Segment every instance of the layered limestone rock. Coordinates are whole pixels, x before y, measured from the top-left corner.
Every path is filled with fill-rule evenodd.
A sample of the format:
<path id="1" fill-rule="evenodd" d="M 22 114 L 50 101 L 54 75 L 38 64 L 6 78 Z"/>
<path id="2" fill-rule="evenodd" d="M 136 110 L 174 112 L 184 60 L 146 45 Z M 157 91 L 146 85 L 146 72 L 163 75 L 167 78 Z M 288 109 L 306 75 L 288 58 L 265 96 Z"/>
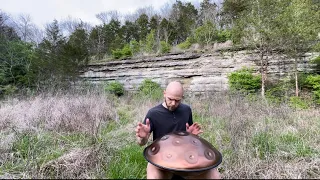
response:
<path id="1" fill-rule="evenodd" d="M 84 72 L 82 72 L 81 77 L 94 83 L 104 83 L 110 81 L 118 81 L 123 84 L 125 89 L 129 91 L 136 90 L 143 80 L 147 78 L 151 79 L 164 87 L 172 80 L 178 80 L 182 82 L 185 89 L 190 92 L 197 93 L 223 91 L 228 89 L 228 74 L 244 67 L 252 67 L 258 74 L 260 67 L 260 59 L 259 54 L 251 51 L 239 51 L 235 52 L 217 52 L 210 54 L 196 54 L 192 53 L 186 54 L 173 54 L 160 57 L 147 57 L 136 59 L 132 59 L 112 61 L 98 64 L 92 64 L 88 66 Z M 286 58 L 283 56 L 268 56 L 268 79 L 276 79 L 291 75 L 294 71 L 294 60 Z M 312 67 L 308 61 L 318 55 L 312 53 L 308 53 L 301 57 L 298 63 L 298 71 L 311 71 Z"/>

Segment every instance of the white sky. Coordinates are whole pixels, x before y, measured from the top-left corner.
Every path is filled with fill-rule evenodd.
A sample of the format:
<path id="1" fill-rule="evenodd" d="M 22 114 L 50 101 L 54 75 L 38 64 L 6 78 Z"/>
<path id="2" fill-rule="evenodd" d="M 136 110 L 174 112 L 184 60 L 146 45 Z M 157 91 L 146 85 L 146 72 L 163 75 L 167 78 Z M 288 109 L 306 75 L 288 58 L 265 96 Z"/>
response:
<path id="1" fill-rule="evenodd" d="M 79 18 L 86 22 L 88 22 L 93 25 L 100 23 L 98 19 L 94 16 L 99 13 L 112 10 L 116 10 L 124 14 L 131 13 L 135 11 L 136 9 L 146 7 L 152 5 L 156 11 L 167 2 L 176 2 L 173 0 L 0 0 L 0 10 L 1 10 L 10 15 L 15 16 L 22 13 L 30 15 L 33 23 L 40 27 L 44 27 L 46 23 L 51 23 L 55 19 L 59 20 L 66 19 L 69 15 L 73 18 Z M 193 4 L 201 2 L 203 0 L 185 0 Z"/>

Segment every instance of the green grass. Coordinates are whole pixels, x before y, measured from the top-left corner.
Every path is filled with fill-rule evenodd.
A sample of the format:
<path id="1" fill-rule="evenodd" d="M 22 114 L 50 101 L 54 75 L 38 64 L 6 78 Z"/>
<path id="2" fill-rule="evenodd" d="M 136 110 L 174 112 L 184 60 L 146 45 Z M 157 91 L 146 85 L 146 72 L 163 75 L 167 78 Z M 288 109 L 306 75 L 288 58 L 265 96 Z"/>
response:
<path id="1" fill-rule="evenodd" d="M 122 179 L 126 178 L 131 179 L 145 179 L 146 177 L 146 167 L 147 163 L 143 156 L 142 151 L 143 153 L 143 147 L 141 147 L 136 144 L 132 143 L 122 149 L 118 152 L 114 154 L 112 159 L 108 167 L 107 173 L 105 178 L 112 179 Z"/>
<path id="2" fill-rule="evenodd" d="M 288 133 L 280 136 L 279 141 L 280 139 L 280 150 L 284 151 L 295 157 L 310 157 L 320 153 L 318 151 L 308 146 L 308 145 L 304 140 L 304 139 L 297 134 L 289 133 Z"/>
<path id="3" fill-rule="evenodd" d="M 276 144 L 271 134 L 266 132 L 260 132 L 256 134 L 255 134 L 252 140 L 252 144 L 254 149 L 256 149 L 257 153 L 256 155 L 261 159 L 265 159 L 270 155 L 274 154 L 276 151 Z"/>
<path id="4" fill-rule="evenodd" d="M 13 143 L 12 150 L 11 149 L 13 155 L 10 160 L 5 162 L 0 168 L 0 172 L 8 172 L 12 173 L 35 170 L 39 170 L 41 166 L 50 161 L 58 158 L 64 154 L 69 150 L 73 148 L 80 147 L 86 147 L 90 145 L 91 139 L 88 135 L 80 133 L 68 133 L 60 134 L 47 132 L 38 134 L 32 133 L 23 133 L 19 134 L 17 140 Z"/>

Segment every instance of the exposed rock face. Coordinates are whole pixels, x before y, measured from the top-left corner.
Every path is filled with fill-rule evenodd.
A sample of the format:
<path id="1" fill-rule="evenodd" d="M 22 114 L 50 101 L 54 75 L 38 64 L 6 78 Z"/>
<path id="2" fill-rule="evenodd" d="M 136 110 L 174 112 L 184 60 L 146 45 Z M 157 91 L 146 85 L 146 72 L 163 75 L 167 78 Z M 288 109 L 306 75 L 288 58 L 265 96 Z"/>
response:
<path id="1" fill-rule="evenodd" d="M 238 51 L 236 52 L 216 52 L 212 54 L 176 54 L 159 57 L 135 59 L 112 61 L 100 64 L 89 65 L 87 69 L 82 73 L 81 77 L 92 82 L 98 83 L 115 80 L 124 84 L 125 89 L 131 91 L 136 89 L 144 79 L 149 78 L 158 83 L 164 88 L 167 84 L 167 83 L 173 80 L 178 80 L 182 82 L 185 89 L 190 92 L 197 93 L 201 93 L 211 91 L 223 91 L 228 89 L 228 74 L 243 67 L 252 67 L 259 74 L 260 64 L 259 54 L 253 52 L 243 51 Z M 279 55 L 268 57 L 269 61 L 268 66 L 268 78 L 280 78 L 293 73 L 294 71 L 294 60 Z M 298 71 L 312 71 L 312 66 L 307 62 L 316 56 L 316 54 L 308 53 L 303 56 L 298 63 Z"/>

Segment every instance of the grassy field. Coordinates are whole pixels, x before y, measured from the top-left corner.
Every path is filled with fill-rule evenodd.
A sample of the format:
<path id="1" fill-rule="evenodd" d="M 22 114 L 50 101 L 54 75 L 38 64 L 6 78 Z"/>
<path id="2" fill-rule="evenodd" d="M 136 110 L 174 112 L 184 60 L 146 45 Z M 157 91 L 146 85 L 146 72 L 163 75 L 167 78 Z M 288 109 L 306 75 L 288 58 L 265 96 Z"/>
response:
<path id="1" fill-rule="evenodd" d="M 146 178 L 146 162 L 142 154 L 144 147 L 138 146 L 135 142 L 135 134 L 134 130 L 138 122 L 142 121 L 149 108 L 161 102 L 161 100 L 153 100 L 137 96 L 127 95 L 119 98 L 97 91 L 89 91 L 87 92 L 46 94 L 20 99 L 9 98 L 0 103 L 0 178 L 118 178 Z M 272 105 L 261 99 L 257 98 L 249 100 L 241 96 L 224 94 L 216 94 L 203 97 L 185 98 L 184 103 L 189 104 L 193 110 L 194 122 L 200 122 L 204 131 L 201 136 L 214 145 L 223 155 L 223 162 L 217 167 L 223 178 L 257 178 L 261 179 L 270 178 L 320 178 L 320 109 L 301 110 L 293 109 L 286 105 Z"/>

